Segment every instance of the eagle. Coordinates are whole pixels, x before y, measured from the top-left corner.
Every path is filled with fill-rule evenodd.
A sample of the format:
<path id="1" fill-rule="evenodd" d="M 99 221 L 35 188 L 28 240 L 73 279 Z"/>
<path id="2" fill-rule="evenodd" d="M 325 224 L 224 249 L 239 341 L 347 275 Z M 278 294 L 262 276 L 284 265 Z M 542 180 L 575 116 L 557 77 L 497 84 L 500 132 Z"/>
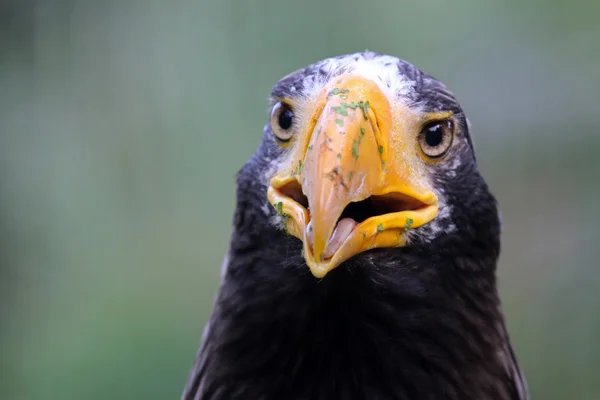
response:
<path id="1" fill-rule="evenodd" d="M 496 271 L 500 250 L 501 223 L 496 201 L 478 170 L 468 119 L 455 97 L 443 83 L 407 62 L 389 55 L 367 51 L 325 59 L 283 77 L 273 88 L 270 97 L 270 116 L 256 152 L 237 174 L 237 199 L 229 248 L 221 269 L 221 284 L 182 399 L 322 400 L 435 400 L 529 399 L 527 387 L 510 343 L 497 290 Z"/>

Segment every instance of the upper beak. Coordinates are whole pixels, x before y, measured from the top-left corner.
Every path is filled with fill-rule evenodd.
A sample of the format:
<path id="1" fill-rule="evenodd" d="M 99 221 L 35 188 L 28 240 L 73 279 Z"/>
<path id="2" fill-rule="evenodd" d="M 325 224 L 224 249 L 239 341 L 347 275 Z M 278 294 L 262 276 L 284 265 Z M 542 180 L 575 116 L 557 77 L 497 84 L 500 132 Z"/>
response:
<path id="1" fill-rule="evenodd" d="M 326 87 L 317 101 L 317 106 L 304 135 L 300 135 L 291 164 L 272 179 L 268 193 L 270 201 L 280 213 L 287 215 L 287 231 L 304 242 L 304 257 L 314 276 L 320 277 L 354 255 L 369 249 L 385 247 L 398 247 L 406 244 L 405 232 L 431 221 L 437 213 L 437 198 L 424 181 L 422 171 L 416 164 L 414 143 L 400 120 L 394 130 L 391 106 L 387 97 L 374 82 L 355 75 L 346 75 L 336 79 Z"/>

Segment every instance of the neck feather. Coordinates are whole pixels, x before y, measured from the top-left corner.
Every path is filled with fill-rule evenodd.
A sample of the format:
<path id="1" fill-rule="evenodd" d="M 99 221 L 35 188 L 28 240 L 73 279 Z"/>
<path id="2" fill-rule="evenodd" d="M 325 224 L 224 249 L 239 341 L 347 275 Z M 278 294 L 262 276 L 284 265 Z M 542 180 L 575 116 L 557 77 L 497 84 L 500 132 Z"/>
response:
<path id="1" fill-rule="evenodd" d="M 314 278 L 302 261 L 299 241 L 274 231 L 258 235 L 233 235 L 227 270 L 203 344 L 188 387 L 189 399 L 202 392 L 202 399 L 248 398 L 285 399 L 415 399 L 517 399 L 517 388 L 510 378 L 510 364 L 514 361 L 506 335 L 495 287 L 495 259 L 431 258 L 409 249 L 368 253 L 341 266 L 320 280 Z"/>

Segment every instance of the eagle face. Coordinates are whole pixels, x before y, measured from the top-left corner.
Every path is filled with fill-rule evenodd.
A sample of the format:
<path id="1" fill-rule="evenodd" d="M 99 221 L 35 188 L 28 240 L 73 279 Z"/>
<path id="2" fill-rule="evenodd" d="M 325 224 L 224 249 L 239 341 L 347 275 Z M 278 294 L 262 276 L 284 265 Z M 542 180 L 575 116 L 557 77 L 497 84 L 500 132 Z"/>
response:
<path id="1" fill-rule="evenodd" d="M 262 208 L 269 216 L 270 223 L 286 233 L 301 240 L 303 258 L 314 276 L 320 278 L 349 259 L 371 261 L 379 253 L 386 257 L 410 247 L 437 254 L 456 250 L 460 243 L 469 246 L 470 239 L 482 234 L 488 236 L 492 253 L 498 247 L 499 225 L 495 201 L 477 171 L 467 120 L 459 104 L 445 85 L 406 62 L 391 56 L 367 52 L 326 59 L 290 74 L 279 81 L 272 90 L 270 121 L 265 127 L 263 141 L 251 164 L 260 164 L 252 178 L 260 181 L 268 203 Z"/>
<path id="2" fill-rule="evenodd" d="M 527 388 L 509 341 L 497 295 L 495 271 L 500 245 L 500 225 L 496 203 L 477 169 L 466 117 L 454 97 L 443 84 L 406 62 L 390 56 L 366 52 L 323 60 L 282 78 L 272 89 L 270 117 L 258 150 L 237 175 L 237 202 L 230 245 L 222 273 L 222 283 L 182 399 L 380 399 L 527 400 Z"/>

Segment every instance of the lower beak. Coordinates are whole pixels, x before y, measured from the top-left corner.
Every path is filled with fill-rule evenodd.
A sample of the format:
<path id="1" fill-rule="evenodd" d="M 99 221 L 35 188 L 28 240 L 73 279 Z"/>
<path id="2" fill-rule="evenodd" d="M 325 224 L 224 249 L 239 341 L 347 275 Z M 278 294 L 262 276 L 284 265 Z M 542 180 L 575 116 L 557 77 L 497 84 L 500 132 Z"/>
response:
<path id="1" fill-rule="evenodd" d="M 288 231 L 304 242 L 304 257 L 314 276 L 320 277 L 358 253 L 375 248 L 400 247 L 406 244 L 406 231 L 431 221 L 437 213 L 437 199 L 433 192 L 422 184 L 419 175 L 404 155 L 409 154 L 412 141 L 403 140 L 395 143 L 392 133 L 392 115 L 388 98 L 375 83 L 359 76 L 345 75 L 327 87 L 319 99 L 313 127 L 308 128 L 305 142 L 296 156 L 299 162 L 291 174 L 285 171 L 271 180 L 268 197 L 280 212 L 287 215 Z"/>

